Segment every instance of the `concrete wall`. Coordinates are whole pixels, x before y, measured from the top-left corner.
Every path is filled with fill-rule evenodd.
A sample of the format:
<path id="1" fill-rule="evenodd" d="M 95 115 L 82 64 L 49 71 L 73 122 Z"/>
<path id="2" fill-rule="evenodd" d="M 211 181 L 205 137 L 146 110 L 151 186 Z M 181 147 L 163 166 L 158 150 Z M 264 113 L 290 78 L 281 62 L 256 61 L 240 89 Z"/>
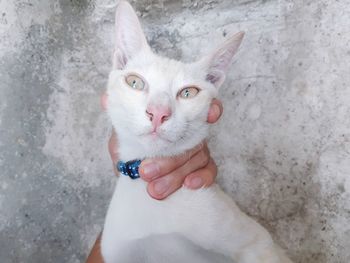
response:
<path id="1" fill-rule="evenodd" d="M 205 1 L 189 0 L 138 1 L 134 0 L 133 4 L 140 13 L 150 44 L 160 53 L 176 58 L 190 60 L 223 40 L 225 35 L 240 30 L 246 31 L 246 37 L 221 93 L 225 111 L 222 121 L 213 128 L 210 146 L 219 166 L 220 174 L 218 181 L 246 212 L 256 218 L 271 231 L 278 242 L 287 249 L 295 262 L 318 263 L 347 263 L 350 257 L 350 82 L 349 66 L 350 62 L 349 1 L 312 0 L 241 0 Z M 56 262 L 83 262 L 103 223 L 106 208 L 115 182 L 107 150 L 107 142 L 110 126 L 104 113 L 100 110 L 99 97 L 104 88 L 110 66 L 114 12 L 116 4 L 115 0 L 1 0 L 0 5 L 0 248 L 1 262 Z"/>

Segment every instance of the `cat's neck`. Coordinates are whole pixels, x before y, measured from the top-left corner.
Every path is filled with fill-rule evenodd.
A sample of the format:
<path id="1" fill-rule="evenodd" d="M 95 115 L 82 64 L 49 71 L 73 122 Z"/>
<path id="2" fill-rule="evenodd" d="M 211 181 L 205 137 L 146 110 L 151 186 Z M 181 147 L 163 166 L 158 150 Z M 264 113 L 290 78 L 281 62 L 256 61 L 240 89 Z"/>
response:
<path id="1" fill-rule="evenodd" d="M 118 147 L 118 151 L 119 159 L 126 162 L 129 161 L 138 159 L 142 160 L 148 157 L 146 152 L 145 151 L 144 147 L 137 143 L 129 141 L 130 142 L 126 142 L 120 139 Z"/>
<path id="2" fill-rule="evenodd" d="M 138 159 L 143 160 L 147 158 L 162 157 L 169 157 L 183 154 L 184 153 L 201 142 L 196 142 L 194 141 L 190 143 L 186 144 L 176 145 L 178 146 L 171 145 L 170 144 L 168 148 L 161 151 L 156 151 L 155 147 L 151 145 L 144 145 L 135 140 L 131 139 L 127 136 L 123 136 L 118 134 L 118 156 L 120 160 L 125 162 Z"/>
<path id="3" fill-rule="evenodd" d="M 169 157 L 178 155 L 182 154 L 187 150 L 191 148 L 180 149 L 172 148 L 173 149 L 168 149 L 165 151 L 160 152 L 156 152 L 150 147 L 143 147 L 142 145 L 135 143 L 130 142 L 127 144 L 120 142 L 118 148 L 119 159 L 126 162 L 128 161 L 135 160 L 140 159 L 138 160 L 143 160 L 148 158 L 163 157 Z"/>

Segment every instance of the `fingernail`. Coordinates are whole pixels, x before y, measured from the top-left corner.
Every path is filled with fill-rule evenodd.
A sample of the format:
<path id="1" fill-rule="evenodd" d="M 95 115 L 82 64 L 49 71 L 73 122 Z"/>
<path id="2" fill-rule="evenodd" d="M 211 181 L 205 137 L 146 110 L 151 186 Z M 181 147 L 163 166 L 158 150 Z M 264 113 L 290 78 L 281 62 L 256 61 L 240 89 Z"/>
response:
<path id="1" fill-rule="evenodd" d="M 155 182 L 154 186 L 154 190 L 158 195 L 162 195 L 163 194 L 168 190 L 169 186 L 168 182 L 166 181 L 168 180 L 160 180 L 156 182 Z"/>
<path id="2" fill-rule="evenodd" d="M 158 175 L 159 171 L 159 167 L 157 163 L 151 162 L 147 163 L 146 161 L 146 163 L 142 163 L 140 168 L 140 172 L 144 177 L 149 178 L 149 179 L 154 177 Z"/>
<path id="3" fill-rule="evenodd" d="M 189 187 L 193 189 L 195 189 L 199 188 L 203 186 L 203 182 L 202 178 L 198 177 L 196 177 L 190 180 L 190 182 Z"/>

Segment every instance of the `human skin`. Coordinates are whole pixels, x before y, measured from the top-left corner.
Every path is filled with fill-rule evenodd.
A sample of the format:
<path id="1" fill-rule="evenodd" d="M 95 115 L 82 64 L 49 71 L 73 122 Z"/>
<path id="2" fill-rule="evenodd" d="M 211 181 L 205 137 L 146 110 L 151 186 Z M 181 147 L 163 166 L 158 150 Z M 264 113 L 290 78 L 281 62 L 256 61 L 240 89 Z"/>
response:
<path id="1" fill-rule="evenodd" d="M 156 199 L 160 200 L 165 198 L 183 186 L 194 190 L 203 187 L 210 186 L 214 181 L 217 174 L 217 168 L 215 162 L 211 157 L 206 142 L 195 147 L 184 154 L 179 156 L 167 158 L 159 158 L 147 159 L 142 162 L 139 168 L 140 175 L 142 179 L 148 182 L 147 190 L 150 196 Z M 207 123 L 214 123 L 218 121 L 221 116 L 223 110 L 222 103 L 214 98 L 208 112 Z M 108 147 L 111 157 L 115 174 L 119 174 L 115 168 L 118 160 L 117 150 L 118 144 L 116 133 L 113 131 L 109 141 Z M 100 235 L 96 241 L 85 263 L 104 263 L 100 251 Z M 108 97 L 104 94 L 101 98 L 101 106 L 105 111 Z"/>

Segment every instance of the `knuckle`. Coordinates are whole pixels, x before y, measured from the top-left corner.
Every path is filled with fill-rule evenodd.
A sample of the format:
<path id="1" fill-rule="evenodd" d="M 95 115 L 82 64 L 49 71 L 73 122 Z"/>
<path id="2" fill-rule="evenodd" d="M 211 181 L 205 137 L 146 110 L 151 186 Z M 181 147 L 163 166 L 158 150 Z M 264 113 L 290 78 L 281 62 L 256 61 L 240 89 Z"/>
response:
<path id="1" fill-rule="evenodd" d="M 209 160 L 208 154 L 204 151 L 201 151 L 198 156 L 199 160 L 198 164 L 202 167 L 206 166 L 208 164 Z"/>
<path id="2" fill-rule="evenodd" d="M 205 154 L 209 161 L 210 153 L 209 149 L 206 144 L 205 147 L 203 150 Z"/>
<path id="3" fill-rule="evenodd" d="M 211 185 L 212 185 L 215 180 L 215 176 L 212 170 L 208 169 L 204 169 L 201 173 L 200 175 L 204 181 L 204 186 L 207 187 Z"/>
<path id="4" fill-rule="evenodd" d="M 215 179 L 214 175 L 213 175 L 209 173 L 206 180 L 205 186 L 207 187 L 213 184 L 214 182 L 214 177 Z"/>
<path id="5" fill-rule="evenodd" d="M 216 178 L 217 174 L 217 167 L 215 163 L 211 157 L 209 164 L 211 167 L 208 169 L 210 176 L 212 179 L 213 181 Z"/>

